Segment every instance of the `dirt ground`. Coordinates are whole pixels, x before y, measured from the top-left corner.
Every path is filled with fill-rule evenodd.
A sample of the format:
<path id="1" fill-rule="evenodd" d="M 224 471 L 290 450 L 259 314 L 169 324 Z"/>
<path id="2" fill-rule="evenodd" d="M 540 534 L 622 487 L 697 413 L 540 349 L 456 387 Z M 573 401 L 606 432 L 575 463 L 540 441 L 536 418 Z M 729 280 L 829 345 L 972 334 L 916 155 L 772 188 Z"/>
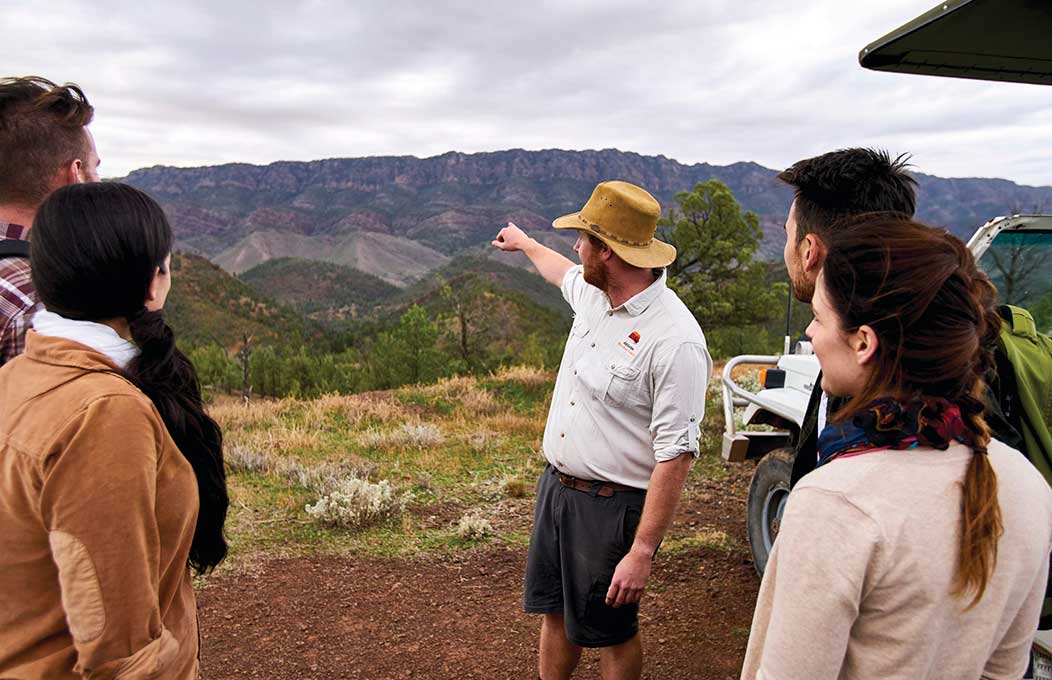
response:
<path id="1" fill-rule="evenodd" d="M 199 595 L 203 672 L 205 680 L 244 678 L 437 678 L 535 678 L 539 619 L 521 612 L 521 598 L 526 549 L 519 546 L 492 544 L 443 557 L 406 560 L 345 557 L 308 557 L 262 560 L 250 568 L 213 577 Z M 749 469 L 740 465 L 724 481 L 698 480 L 678 512 L 671 536 L 684 538 L 683 547 L 659 555 L 640 613 L 645 655 L 645 678 L 672 680 L 738 678 L 759 581 L 748 555 L 744 518 Z M 576 678 L 599 678 L 597 653 L 586 650 Z M 689 536 L 696 533 L 726 535 L 729 545 L 689 542 Z"/>

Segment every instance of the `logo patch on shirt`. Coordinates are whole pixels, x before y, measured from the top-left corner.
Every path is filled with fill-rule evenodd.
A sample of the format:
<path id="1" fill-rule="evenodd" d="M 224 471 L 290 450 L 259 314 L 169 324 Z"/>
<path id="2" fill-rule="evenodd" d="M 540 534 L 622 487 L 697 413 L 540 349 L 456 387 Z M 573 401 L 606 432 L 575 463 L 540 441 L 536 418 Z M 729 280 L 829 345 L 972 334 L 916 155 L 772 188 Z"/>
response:
<path id="1" fill-rule="evenodd" d="M 632 331 L 628 336 L 627 340 L 623 340 L 617 343 L 617 346 L 625 352 L 630 357 L 634 357 L 641 337 L 638 331 Z"/>

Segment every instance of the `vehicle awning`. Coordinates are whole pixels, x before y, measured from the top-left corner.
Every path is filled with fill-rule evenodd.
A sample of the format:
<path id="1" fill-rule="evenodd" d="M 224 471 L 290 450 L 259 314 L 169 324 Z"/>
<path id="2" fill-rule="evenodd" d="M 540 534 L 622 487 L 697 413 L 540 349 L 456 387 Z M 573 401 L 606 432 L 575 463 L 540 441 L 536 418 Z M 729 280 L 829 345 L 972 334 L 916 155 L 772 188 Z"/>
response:
<path id="1" fill-rule="evenodd" d="M 977 79 L 1052 85 L 1052 0 L 949 0 L 868 45 L 858 54 L 862 67 L 875 70 Z"/>

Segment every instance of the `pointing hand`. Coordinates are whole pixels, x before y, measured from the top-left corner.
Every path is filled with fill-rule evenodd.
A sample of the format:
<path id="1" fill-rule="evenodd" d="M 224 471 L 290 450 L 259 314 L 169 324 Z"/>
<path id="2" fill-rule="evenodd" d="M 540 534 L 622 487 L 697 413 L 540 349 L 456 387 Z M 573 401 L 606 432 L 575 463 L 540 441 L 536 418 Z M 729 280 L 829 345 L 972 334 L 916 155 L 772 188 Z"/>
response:
<path id="1" fill-rule="evenodd" d="M 507 226 L 500 231 L 497 236 L 492 242 L 493 247 L 508 252 L 520 251 L 525 249 L 532 239 L 513 223 L 508 222 Z"/>

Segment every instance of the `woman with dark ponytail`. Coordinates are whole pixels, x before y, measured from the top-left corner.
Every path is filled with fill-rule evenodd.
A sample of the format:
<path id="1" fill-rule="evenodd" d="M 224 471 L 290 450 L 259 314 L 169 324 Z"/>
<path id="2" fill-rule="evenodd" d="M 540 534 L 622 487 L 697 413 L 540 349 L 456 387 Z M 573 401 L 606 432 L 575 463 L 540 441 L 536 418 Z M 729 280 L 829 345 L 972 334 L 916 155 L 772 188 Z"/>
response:
<path id="1" fill-rule="evenodd" d="M 1044 595 L 1052 543 L 1052 491 L 1022 454 L 991 437 L 983 417 L 983 378 L 993 366 L 989 350 L 999 328 L 995 290 L 961 241 L 948 233 L 893 216 L 869 215 L 836 231 L 813 298 L 814 320 L 807 331 L 823 368 L 822 388 L 829 394 L 850 399 L 818 437 L 819 466 L 799 483 L 790 497 L 759 593 L 742 678 L 948 678 L 1020 678 L 1024 674 Z"/>
<path id="2" fill-rule="evenodd" d="M 53 193 L 36 213 L 31 249 L 33 280 L 45 310 L 36 313 L 24 354 L 0 369 L 0 650 L 0 677 L 197 678 L 199 642 L 191 572 L 207 573 L 224 559 L 227 549 L 223 528 L 228 505 L 220 428 L 204 411 L 195 369 L 180 351 L 161 313 L 171 282 L 172 231 L 159 205 L 140 190 L 116 183 L 70 185 Z"/>

